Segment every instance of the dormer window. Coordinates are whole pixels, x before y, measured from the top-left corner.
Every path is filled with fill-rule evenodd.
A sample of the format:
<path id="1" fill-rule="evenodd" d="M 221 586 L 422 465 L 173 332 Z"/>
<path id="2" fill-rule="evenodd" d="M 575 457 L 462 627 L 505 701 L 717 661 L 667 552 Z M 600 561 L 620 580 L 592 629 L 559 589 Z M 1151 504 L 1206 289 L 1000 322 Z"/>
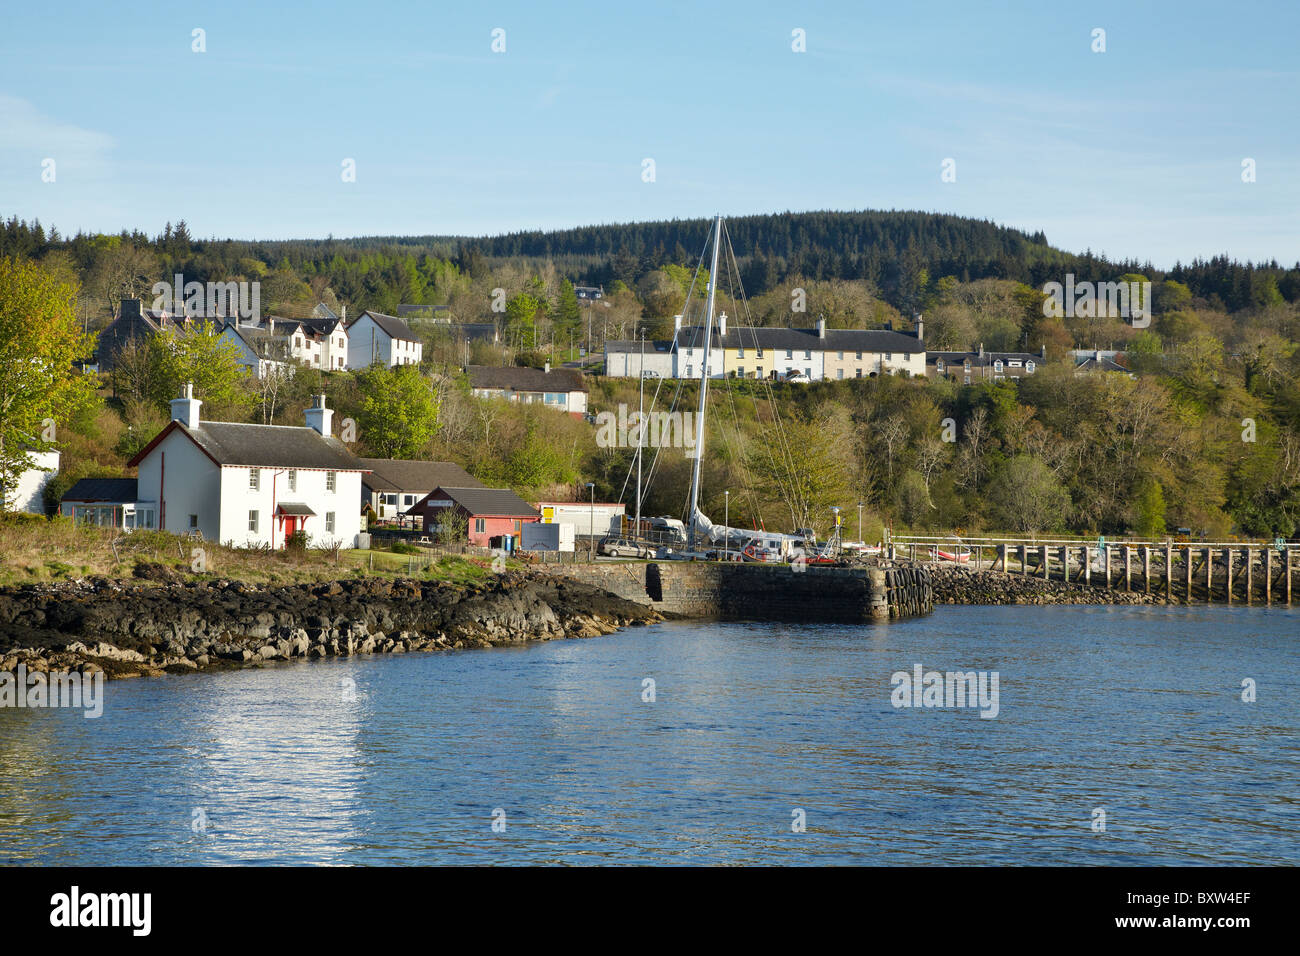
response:
<path id="1" fill-rule="evenodd" d="M 1004 364 L 1002 360 L 999 359 L 994 361 L 994 370 L 999 373 L 1003 371 Z"/>
<path id="2" fill-rule="evenodd" d="M 1025 363 L 1025 368 L 1027 373 L 1033 373 L 1036 367 L 1036 363 L 1031 360 Z"/>

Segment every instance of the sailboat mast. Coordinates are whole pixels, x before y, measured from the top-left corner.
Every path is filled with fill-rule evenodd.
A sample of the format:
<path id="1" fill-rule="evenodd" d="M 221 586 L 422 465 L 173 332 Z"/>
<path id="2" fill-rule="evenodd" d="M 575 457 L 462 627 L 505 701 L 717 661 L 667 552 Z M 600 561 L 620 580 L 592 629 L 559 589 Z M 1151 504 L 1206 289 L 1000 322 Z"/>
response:
<path id="1" fill-rule="evenodd" d="M 639 375 L 638 431 L 638 442 L 636 455 L 637 465 L 637 479 L 635 509 L 634 537 L 639 541 L 641 533 L 642 475 L 642 464 L 645 428 L 644 401 L 644 358 L 645 330 L 643 326 L 640 331 L 641 351 Z"/>
<path id="2" fill-rule="evenodd" d="M 711 350 L 711 337 L 713 324 L 722 217 L 717 215 L 715 222 L 703 344 L 704 354 L 701 366 L 701 381 L 695 431 L 694 461 L 692 465 L 689 550 L 696 551 L 697 537 L 697 523 L 700 471 L 703 454 L 706 399 L 709 376 L 708 364 Z"/>

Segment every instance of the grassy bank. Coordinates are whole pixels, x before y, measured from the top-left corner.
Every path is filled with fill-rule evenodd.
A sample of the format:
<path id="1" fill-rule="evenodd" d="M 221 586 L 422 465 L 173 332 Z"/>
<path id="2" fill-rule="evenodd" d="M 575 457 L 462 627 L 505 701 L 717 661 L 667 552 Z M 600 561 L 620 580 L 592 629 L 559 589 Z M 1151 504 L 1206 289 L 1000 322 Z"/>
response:
<path id="1" fill-rule="evenodd" d="M 160 531 L 135 531 L 127 535 L 114 529 L 75 524 L 68 518 L 47 519 L 24 515 L 0 515 L 0 586 L 99 576 L 115 579 L 192 580 L 227 578 L 258 584 L 289 584 L 370 576 L 411 576 L 460 584 L 474 584 L 492 576 L 490 560 L 449 555 L 412 556 L 384 551 L 265 550 L 232 548 L 210 542 L 195 541 Z"/>

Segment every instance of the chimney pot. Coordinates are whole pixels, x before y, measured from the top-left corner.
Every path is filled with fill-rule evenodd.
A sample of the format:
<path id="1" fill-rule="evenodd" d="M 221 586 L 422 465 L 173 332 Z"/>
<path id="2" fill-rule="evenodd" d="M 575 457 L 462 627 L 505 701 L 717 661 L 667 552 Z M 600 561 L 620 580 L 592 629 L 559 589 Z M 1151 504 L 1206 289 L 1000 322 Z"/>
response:
<path id="1" fill-rule="evenodd" d="M 316 431 L 325 438 L 331 437 L 331 430 L 333 410 L 326 407 L 326 397 L 323 393 L 314 397 L 312 406 L 305 410 L 304 414 L 306 426 Z"/>
<path id="2" fill-rule="evenodd" d="M 826 336 L 826 322 L 823 316 L 819 316 L 816 325 L 818 337 L 823 340 Z"/>

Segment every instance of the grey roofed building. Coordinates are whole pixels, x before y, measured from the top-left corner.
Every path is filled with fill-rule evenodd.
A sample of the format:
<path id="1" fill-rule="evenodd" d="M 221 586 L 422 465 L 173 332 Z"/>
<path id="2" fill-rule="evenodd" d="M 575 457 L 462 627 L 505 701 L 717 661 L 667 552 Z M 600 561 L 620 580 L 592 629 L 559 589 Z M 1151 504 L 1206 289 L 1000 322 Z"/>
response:
<path id="1" fill-rule="evenodd" d="M 63 494 L 61 501 L 92 502 L 133 503 L 137 501 L 138 480 L 134 478 L 84 478 L 79 480 Z"/>
<path id="2" fill-rule="evenodd" d="M 450 306 L 446 305 L 399 304 L 397 308 L 398 318 L 419 317 L 433 317 L 449 311 Z"/>
<path id="3" fill-rule="evenodd" d="M 174 429 L 183 429 L 216 464 L 252 467 L 283 467 L 340 471 L 364 471 L 368 468 L 337 438 L 323 436 L 313 428 L 302 426 L 284 426 L 202 421 L 196 428 L 190 429 L 178 421 L 173 421 L 127 463 L 135 467 Z"/>
<path id="4" fill-rule="evenodd" d="M 822 335 L 817 328 L 806 329 L 729 327 L 722 335 L 715 329 L 710 341 L 711 348 L 720 349 L 770 349 L 912 353 L 925 352 L 925 344 L 913 334 L 884 329 L 867 330 L 825 329 Z M 702 348 L 704 343 L 704 328 L 700 326 L 683 326 L 678 333 L 677 342 L 679 348 Z"/>
<path id="5" fill-rule="evenodd" d="M 108 371 L 114 366 L 117 352 L 132 341 L 143 342 L 161 332 L 174 333 L 187 327 L 191 321 L 186 315 L 144 308 L 141 298 L 121 299 L 117 316 L 99 335 L 96 344 L 96 358 L 102 368 Z"/>
<path id="6" fill-rule="evenodd" d="M 474 478 L 459 465 L 452 462 L 383 459 L 379 458 L 360 458 L 361 463 L 372 472 L 363 478 L 363 485 L 375 491 L 418 492 L 425 494 L 441 485 L 470 488 L 485 487 L 483 483 Z"/>
<path id="7" fill-rule="evenodd" d="M 472 388 L 477 389 L 522 392 L 588 392 L 581 370 L 565 368 L 540 369 L 516 366 L 471 366 L 466 369 Z"/>
<path id="8" fill-rule="evenodd" d="M 968 372 L 973 378 L 985 379 L 1003 377 L 1019 378 L 1035 372 L 1045 361 L 1045 347 L 1037 353 L 1021 352 L 986 352 L 981 345 L 977 351 L 944 351 L 928 352 L 926 359 L 926 376 L 938 376 L 956 379 L 960 372 L 964 378 Z"/>
<path id="9" fill-rule="evenodd" d="M 642 350 L 642 342 L 638 340 L 610 340 L 605 343 L 606 352 L 639 354 Z M 653 340 L 647 339 L 644 343 L 645 354 L 670 352 L 673 344 L 671 340 Z"/>
<path id="10" fill-rule="evenodd" d="M 482 487 L 472 488 L 463 488 L 439 486 L 430 492 L 430 496 L 436 494 L 452 501 L 472 516 L 488 516 L 540 518 L 540 513 L 510 489 L 498 489 Z M 407 513 L 423 513 L 425 500 L 416 503 Z"/>
<path id="11" fill-rule="evenodd" d="M 276 361 L 287 361 L 290 356 L 289 335 L 275 327 L 273 319 L 271 325 L 259 326 L 240 326 L 237 322 L 229 321 L 226 326 L 235 335 L 246 344 L 253 353 L 259 357 Z"/>
<path id="12" fill-rule="evenodd" d="M 355 321 L 359 321 L 362 316 L 368 316 L 389 336 L 394 339 L 416 342 L 422 341 L 411 330 L 407 323 L 401 318 L 384 314 L 371 310 L 366 310 L 359 315 Z"/>

